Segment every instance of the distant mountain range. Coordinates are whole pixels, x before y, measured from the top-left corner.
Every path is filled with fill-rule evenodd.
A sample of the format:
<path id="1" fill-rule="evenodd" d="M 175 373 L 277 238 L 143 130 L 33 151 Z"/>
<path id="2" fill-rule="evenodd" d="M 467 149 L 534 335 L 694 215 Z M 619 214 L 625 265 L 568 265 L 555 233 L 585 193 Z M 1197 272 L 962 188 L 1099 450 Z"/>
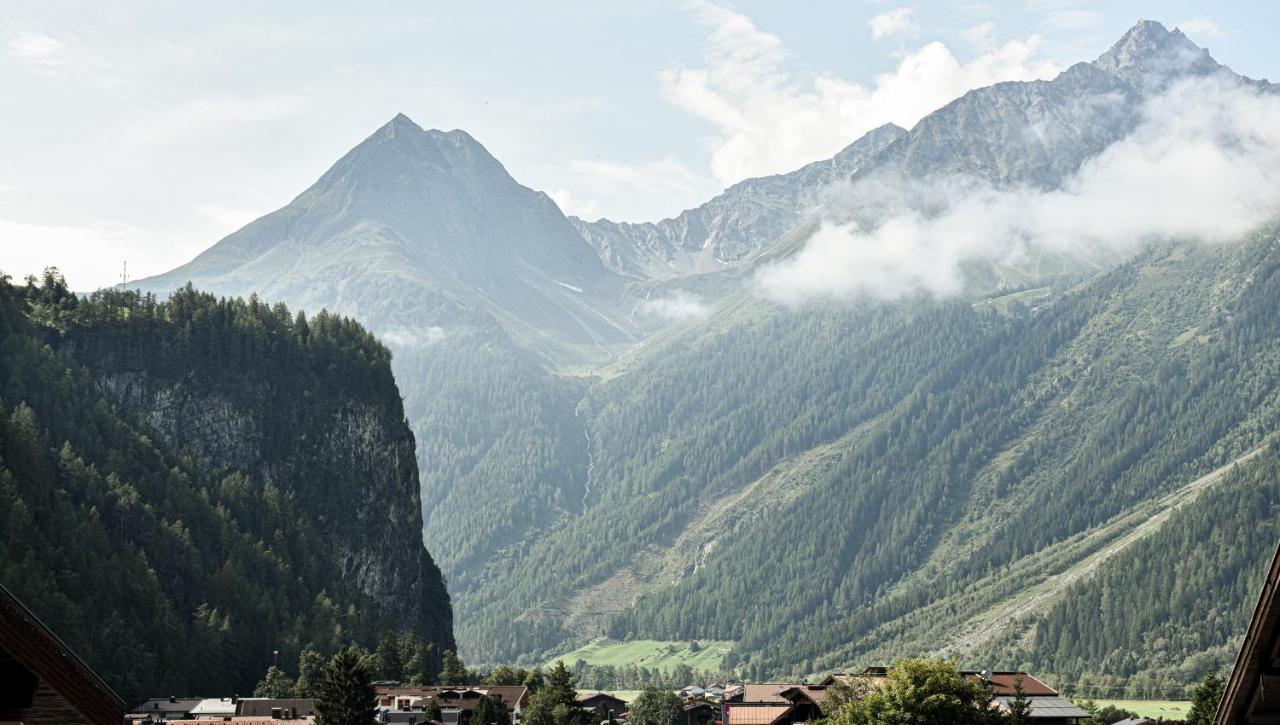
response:
<path id="1" fill-rule="evenodd" d="M 1272 85 L 1236 76 L 1177 31 L 1144 20 L 1092 63 L 1077 63 L 1052 80 L 1000 84 L 971 91 L 905 130 L 888 124 L 834 155 L 787 174 L 743 181 L 701 206 L 657 223 L 631 224 L 566 218 L 546 195 L 521 186 L 467 133 L 427 131 L 400 115 L 350 152 L 296 200 L 221 241 L 188 264 L 136 286 L 163 293 L 188 283 L 221 294 L 259 294 L 311 310 L 323 307 L 354 316 L 387 341 L 420 456 L 426 541 L 450 580 L 462 648 L 473 661 L 538 661 L 594 636 L 734 641 L 727 664 L 759 677 L 810 672 L 928 650 L 1048 667 L 1063 676 L 1147 674 L 1175 682 L 1192 677 L 1169 658 L 1223 662 L 1229 627 L 1198 625 L 1187 607 L 1163 613 L 1198 634 L 1160 651 L 1138 624 L 1104 645 L 1138 656 L 1060 659 L 1031 634 L 1080 625 L 1085 583 L 1130 550 L 1125 517 L 1158 513 L 1162 537 L 1190 522 L 1161 503 L 1201 476 L 1267 442 L 1280 425 L 1268 308 L 1276 246 L 1270 232 L 1237 246 L 1206 248 L 1169 241 L 1099 269 L 1066 263 L 1009 274 L 976 274 L 962 299 L 778 307 L 752 290 L 754 270 L 801 250 L 821 218 L 836 214 L 831 189 L 856 198 L 888 179 L 972 178 L 1002 189 L 1054 190 L 1139 125 L 1143 104 L 1184 78 L 1214 75 L 1270 92 Z M 1251 549 L 1223 564 L 1247 580 L 1264 555 Z M 1243 611 L 1236 601 L 1223 601 L 1214 621 L 1236 621 Z M 1223 526 L 1259 526 L 1267 514 L 1256 511 Z M 1254 478 L 1218 477 L 1229 487 Z"/>

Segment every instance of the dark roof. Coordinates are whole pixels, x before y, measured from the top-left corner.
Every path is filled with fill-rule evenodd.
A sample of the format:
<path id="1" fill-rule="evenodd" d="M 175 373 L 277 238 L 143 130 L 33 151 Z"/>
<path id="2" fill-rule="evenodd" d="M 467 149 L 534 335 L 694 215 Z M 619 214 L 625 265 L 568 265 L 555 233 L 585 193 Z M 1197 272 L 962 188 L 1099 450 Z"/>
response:
<path id="1" fill-rule="evenodd" d="M 188 713 L 204 699 L 202 698 L 151 698 L 135 707 L 128 712 L 137 714 L 158 713 Z"/>
<path id="2" fill-rule="evenodd" d="M 791 702 L 796 703 L 807 701 L 820 706 L 825 698 L 827 687 L 820 685 L 794 685 L 781 691 L 780 695 Z"/>
<path id="3" fill-rule="evenodd" d="M 296 717 L 303 717 L 315 715 L 315 702 L 313 698 L 284 698 L 280 699 L 262 698 L 244 698 L 239 700 L 236 711 L 236 716 L 261 716 L 268 717 L 272 715 L 272 710 L 276 708 L 286 711 L 292 711 Z"/>
<path id="4" fill-rule="evenodd" d="M 119 725 L 124 719 L 125 703 L 82 660 L 8 590 L 0 584 L 0 651 L 4 651 L 27 670 L 38 677 L 95 725 Z"/>
<path id="5" fill-rule="evenodd" d="M 597 692 L 593 693 L 577 693 L 576 701 L 579 705 L 583 705 L 594 702 L 603 701 L 607 701 L 623 705 L 627 704 L 624 699 L 602 692 Z"/>
<path id="6" fill-rule="evenodd" d="M 1089 713 L 1071 702 L 1055 695 L 1039 695 L 1027 697 L 1031 718 L 1050 719 L 1068 719 L 1083 720 L 1090 717 Z M 1003 710 L 1008 711 L 1008 707 L 1013 698 L 1009 696 L 997 696 L 995 700 Z"/>
<path id="7" fill-rule="evenodd" d="M 457 706 L 463 709 L 471 709 L 482 694 L 486 694 L 492 699 L 499 699 L 511 709 L 526 702 L 528 697 L 528 689 L 523 686 L 495 686 L 481 685 L 473 687 L 422 686 L 414 687 L 374 687 L 377 695 L 433 697 L 439 700 L 442 706 Z"/>
<path id="8" fill-rule="evenodd" d="M 1265 718 L 1269 722 L 1280 714 L 1280 676 L 1275 675 L 1278 657 L 1277 648 L 1280 638 L 1280 603 L 1277 596 L 1277 587 L 1280 582 L 1280 549 L 1277 549 L 1263 583 L 1258 601 L 1235 664 L 1214 718 L 1214 725 L 1259 722 Z"/>

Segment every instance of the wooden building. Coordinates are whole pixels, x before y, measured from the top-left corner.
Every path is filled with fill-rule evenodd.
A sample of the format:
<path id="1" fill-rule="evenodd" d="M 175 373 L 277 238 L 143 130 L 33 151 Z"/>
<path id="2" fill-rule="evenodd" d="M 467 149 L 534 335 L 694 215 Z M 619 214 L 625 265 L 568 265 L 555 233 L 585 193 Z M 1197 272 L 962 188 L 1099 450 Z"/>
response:
<path id="1" fill-rule="evenodd" d="M 1215 716 L 1214 725 L 1260 725 L 1280 723 L 1280 599 L 1277 595 L 1277 587 L 1280 582 L 1280 550 L 1276 551 L 1264 581 L 1257 605 Z"/>
<path id="2" fill-rule="evenodd" d="M 608 714 L 608 719 L 617 719 L 628 710 L 628 704 L 624 699 L 602 692 L 594 693 L 578 693 L 576 700 L 577 707 L 588 712 L 593 712 L 600 708 Z"/>
<path id="3" fill-rule="evenodd" d="M 719 703 L 708 700 L 704 697 L 686 699 L 682 704 L 685 725 L 714 725 L 721 721 L 721 707 Z"/>
<path id="4" fill-rule="evenodd" d="M 513 723 L 519 723 L 522 718 L 523 709 L 528 705 L 529 697 L 527 688 L 523 686 L 482 686 L 472 688 L 437 686 L 405 687 L 374 687 L 377 697 L 376 706 L 387 722 L 408 722 L 425 723 L 425 719 L 419 717 L 433 700 L 440 706 L 443 724 L 448 725 L 468 725 L 470 717 L 481 697 L 488 697 L 496 707 L 507 712 L 511 717 Z"/>
<path id="5" fill-rule="evenodd" d="M 21 723 L 25 725 L 121 725 L 126 705 L 93 671 L 8 590 L 0 585 L 0 684 L 0 723 Z"/>

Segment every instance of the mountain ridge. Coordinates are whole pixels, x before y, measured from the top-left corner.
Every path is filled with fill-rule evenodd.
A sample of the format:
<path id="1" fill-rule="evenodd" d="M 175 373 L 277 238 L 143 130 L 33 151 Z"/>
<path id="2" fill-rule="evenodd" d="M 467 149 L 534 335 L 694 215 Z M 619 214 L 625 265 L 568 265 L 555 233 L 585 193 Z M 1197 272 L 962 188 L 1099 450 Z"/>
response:
<path id="1" fill-rule="evenodd" d="M 733 641 L 730 664 L 757 679 L 834 667 L 922 643 L 908 632 L 912 611 L 949 611 L 959 620 L 929 624 L 952 635 L 1009 585 L 991 573 L 1149 503 L 1276 431 L 1279 405 L 1266 371 L 1276 350 L 1265 338 L 1267 297 L 1248 273 L 1275 265 L 1274 234 L 1214 249 L 1162 242 L 1099 269 L 1063 266 L 979 285 L 956 298 L 779 307 L 752 292 L 752 271 L 801 249 L 821 220 L 841 214 L 824 196 L 833 183 L 849 194 L 886 179 L 971 178 L 997 189 L 1060 189 L 1086 162 L 1132 132 L 1150 95 L 1188 74 L 1232 73 L 1158 23 L 1140 23 L 1092 62 L 1076 63 L 1051 80 L 1003 83 L 971 91 L 922 118 L 911 130 L 883 126 L 830 158 L 778 176 L 747 180 L 695 209 L 659 223 L 630 225 L 567 219 L 550 203 L 505 175 L 500 189 L 458 149 L 477 142 L 461 132 L 427 132 L 399 115 L 372 136 L 359 158 L 379 168 L 366 212 L 324 198 L 330 213 L 307 221 L 333 230 L 297 235 L 298 244 L 357 238 L 360 265 L 293 266 L 288 301 L 336 307 L 387 336 L 419 448 L 426 539 L 453 586 L 460 642 L 470 660 L 540 662 L 591 635 Z M 524 247 L 503 193 L 541 221 Z M 801 597 L 776 575 L 801 568 L 811 577 Z M 456 236 L 421 232 L 444 217 L 456 223 Z M 432 167 L 441 143 L 458 165 Z M 516 252 L 544 246 L 549 258 L 522 260 Z M 335 164 L 330 181 L 350 182 L 351 169 Z M 278 213 L 305 218 L 312 208 L 297 203 Z M 247 276 L 228 286 L 240 295 L 255 290 Z M 446 215 L 422 215 L 415 194 Z M 663 319 L 662 304 L 684 305 Z"/>

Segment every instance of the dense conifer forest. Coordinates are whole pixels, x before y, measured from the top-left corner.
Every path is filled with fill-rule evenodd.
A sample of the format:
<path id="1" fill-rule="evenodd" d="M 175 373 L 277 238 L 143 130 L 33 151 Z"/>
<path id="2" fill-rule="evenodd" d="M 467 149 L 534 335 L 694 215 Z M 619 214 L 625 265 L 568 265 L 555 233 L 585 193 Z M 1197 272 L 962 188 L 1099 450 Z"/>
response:
<path id="1" fill-rule="evenodd" d="M 582 428 L 563 437 L 585 436 L 593 451 L 591 491 L 580 514 L 565 502 L 545 532 L 496 559 L 521 565 L 469 575 L 464 633 L 482 660 L 500 661 L 601 633 L 620 638 L 733 640 L 737 645 L 724 665 L 758 679 L 814 673 L 931 650 L 983 612 L 1100 550 L 1096 541 L 1074 541 L 1129 514 L 1264 443 L 1280 428 L 1277 244 L 1271 231 L 1234 246 L 1156 245 L 1133 260 L 1096 277 L 1059 279 L 1033 295 L 1002 291 L 984 299 L 779 308 L 749 303 L 639 354 L 621 373 L 591 380 L 577 408 Z M 953 653 L 976 661 L 999 654 L 1001 666 L 1032 666 L 1069 676 L 1150 673 L 1164 667 L 1148 657 L 1126 663 L 1088 651 L 1057 661 L 1046 646 L 1015 652 L 983 639 Z M 1184 579 L 1185 597 L 1222 598 L 1222 612 L 1246 611 L 1264 534 L 1227 561 L 1222 576 L 1238 583 L 1224 593 L 1201 579 Z M 1159 675 L 1183 687 L 1230 660 L 1232 621 L 1195 632 L 1198 664 Z M 1056 628 L 1093 628 L 1088 621 L 1065 622 L 1082 591 L 1054 592 Z M 1235 510 L 1234 526 L 1261 527 L 1265 507 Z M 1151 593 L 1125 590 L 1115 601 L 1147 600 Z M 1043 628 L 1038 611 L 1012 629 Z M 1177 516 L 1164 524 L 1163 536 L 1189 523 Z M 564 474 L 563 489 L 581 492 L 580 479 Z"/>

